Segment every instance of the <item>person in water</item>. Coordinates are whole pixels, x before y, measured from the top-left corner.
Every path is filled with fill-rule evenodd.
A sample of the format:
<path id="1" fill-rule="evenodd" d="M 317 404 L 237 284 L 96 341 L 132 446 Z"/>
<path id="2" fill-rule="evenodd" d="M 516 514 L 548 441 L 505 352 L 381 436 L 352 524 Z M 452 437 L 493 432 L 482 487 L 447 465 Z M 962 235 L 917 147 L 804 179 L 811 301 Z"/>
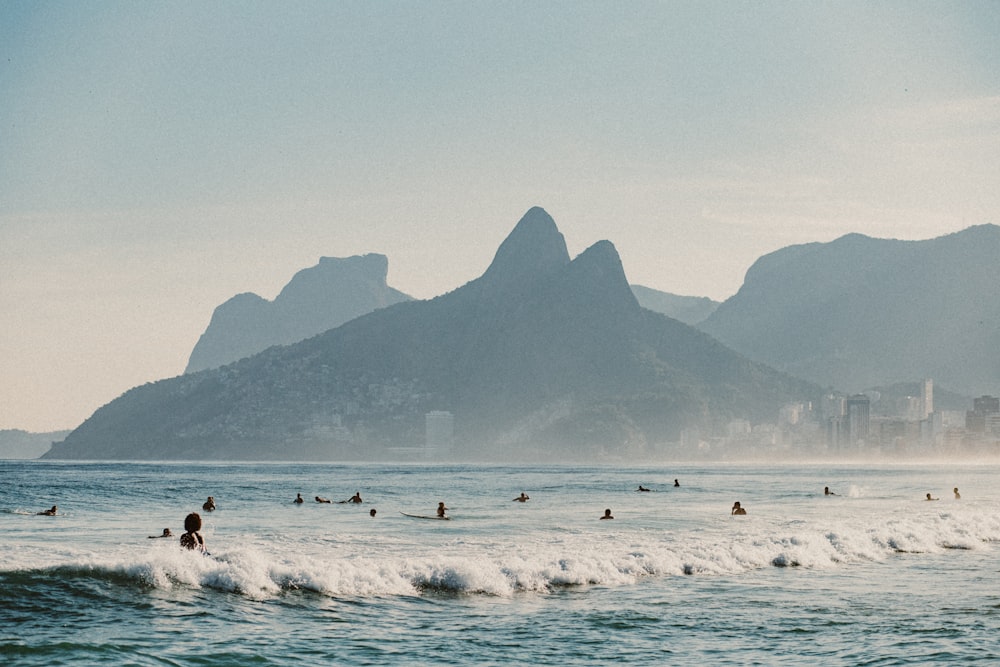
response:
<path id="1" fill-rule="evenodd" d="M 369 513 L 370 517 L 374 518 L 376 516 L 376 512 L 377 513 L 375 508 L 371 508 Z"/>
<path id="2" fill-rule="evenodd" d="M 328 503 L 326 504 L 332 503 L 332 501 L 326 498 L 318 496 L 315 496 L 315 501 L 318 503 Z"/>
<path id="3" fill-rule="evenodd" d="M 648 492 L 651 490 L 645 487 L 640 484 L 637 490 L 639 492 Z"/>
<path id="4" fill-rule="evenodd" d="M 439 502 L 436 512 L 437 517 L 445 517 L 447 512 L 448 508 L 446 507 L 444 502 Z"/>
<path id="5" fill-rule="evenodd" d="M 604 510 L 604 515 L 598 518 L 601 520 L 605 520 L 614 519 L 614 518 L 611 513 L 611 509 L 609 508 Z"/>
<path id="6" fill-rule="evenodd" d="M 824 495 L 827 496 L 836 496 L 837 494 L 831 491 L 830 491 L 829 487 L 824 487 Z"/>
<path id="7" fill-rule="evenodd" d="M 953 490 L 955 500 L 960 500 L 961 496 L 957 487 L 956 486 Z"/>
<path id="8" fill-rule="evenodd" d="M 54 504 L 51 509 L 41 511 L 36 513 L 37 515 L 52 516 L 56 516 L 58 508 Z"/>
<path id="9" fill-rule="evenodd" d="M 359 492 L 356 492 L 352 497 L 345 501 L 347 503 L 360 504 L 363 502 Z"/>
<path id="10" fill-rule="evenodd" d="M 159 538 L 172 537 L 173 535 L 170 528 L 164 528 L 162 534 L 158 535 L 151 535 L 147 537 L 150 539 L 155 539 Z"/>
<path id="11" fill-rule="evenodd" d="M 297 493 L 297 497 L 292 502 L 296 504 L 300 504 L 304 503 L 304 499 L 302 498 L 301 493 Z"/>
<path id="12" fill-rule="evenodd" d="M 522 503 L 528 501 L 530 498 L 524 492 L 520 492 L 522 493 L 517 497 L 513 499 L 513 501 L 522 502 Z"/>
<path id="13" fill-rule="evenodd" d="M 940 499 L 938 498 L 933 498 L 930 493 L 927 493 L 925 499 L 927 501 L 935 501 Z"/>
<path id="14" fill-rule="evenodd" d="M 746 515 L 747 513 L 745 509 L 741 505 L 739 501 L 736 501 L 733 506 L 731 511 L 731 515 Z"/>
<path id="15" fill-rule="evenodd" d="M 203 510 L 209 512 L 213 511 L 217 508 L 214 500 L 214 496 L 208 496 L 207 500 L 203 505 Z"/>
<path id="16" fill-rule="evenodd" d="M 678 479 L 675 479 L 674 482 L 674 487 L 680 487 L 680 485 Z"/>
<path id="17" fill-rule="evenodd" d="M 190 513 L 185 517 L 184 524 L 185 532 L 180 538 L 180 545 L 184 548 L 191 550 L 198 550 L 207 554 L 205 541 L 200 532 L 202 525 L 202 519 L 198 513 Z"/>

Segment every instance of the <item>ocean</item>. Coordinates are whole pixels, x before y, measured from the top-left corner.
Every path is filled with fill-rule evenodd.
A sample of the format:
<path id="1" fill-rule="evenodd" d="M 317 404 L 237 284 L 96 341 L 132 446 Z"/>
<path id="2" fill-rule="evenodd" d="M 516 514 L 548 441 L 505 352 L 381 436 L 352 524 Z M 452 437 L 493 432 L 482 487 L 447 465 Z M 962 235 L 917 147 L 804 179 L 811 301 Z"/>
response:
<path id="1" fill-rule="evenodd" d="M 0 665 L 804 665 L 1000 664 L 1000 493 L 997 465 L 817 465 L 503 466 L 388 464 L 102 463 L 0 460 Z M 184 516 L 201 512 L 209 556 L 179 548 Z M 401 513 L 433 515 L 439 501 L 447 504 L 451 521 L 415 519 Z M 316 503 L 315 496 L 344 501 L 358 491 L 364 503 Z M 746 517 L 729 514 L 735 500 L 748 510 Z M 210 494 L 218 508 L 209 514 L 200 508 Z M 175 537 L 150 540 L 168 526 Z M 57 516 L 35 514 L 57 504 Z M 607 508 L 615 519 L 599 520 Z M 528 502 L 511 501 L 524 491 Z"/>

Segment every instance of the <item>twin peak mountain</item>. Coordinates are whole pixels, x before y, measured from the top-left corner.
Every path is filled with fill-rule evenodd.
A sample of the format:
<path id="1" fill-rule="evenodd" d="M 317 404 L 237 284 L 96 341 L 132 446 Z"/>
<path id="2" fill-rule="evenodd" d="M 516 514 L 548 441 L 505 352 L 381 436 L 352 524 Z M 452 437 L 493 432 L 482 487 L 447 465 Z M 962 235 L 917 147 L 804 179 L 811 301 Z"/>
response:
<path id="1" fill-rule="evenodd" d="M 482 276 L 442 296 L 422 301 L 403 299 L 300 342 L 274 347 L 222 367 L 188 374 L 135 388 L 100 409 L 49 453 L 48 458 L 284 460 L 385 460 L 399 457 L 400 448 L 424 446 L 426 413 L 445 410 L 453 416 L 454 444 L 447 456 L 453 460 L 591 460 L 606 457 L 643 457 L 664 443 L 676 441 L 684 428 L 712 429 L 734 418 L 770 419 L 784 401 L 816 399 L 820 389 L 748 360 L 688 325 L 641 307 L 629 286 L 617 251 L 609 241 L 599 241 L 572 260 L 553 219 L 541 208 L 531 208 L 515 226 Z"/>

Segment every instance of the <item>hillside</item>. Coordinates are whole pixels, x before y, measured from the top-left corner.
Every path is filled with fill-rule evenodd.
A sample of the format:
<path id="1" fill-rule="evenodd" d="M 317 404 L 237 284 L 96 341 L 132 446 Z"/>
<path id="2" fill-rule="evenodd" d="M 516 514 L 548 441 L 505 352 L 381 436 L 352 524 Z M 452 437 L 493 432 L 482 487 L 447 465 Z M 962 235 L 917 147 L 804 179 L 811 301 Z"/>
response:
<path id="1" fill-rule="evenodd" d="M 640 307 L 628 286 L 617 252 L 611 242 L 599 241 L 571 261 L 555 222 L 541 209 L 533 208 L 519 221 L 482 277 L 433 300 L 400 303 L 363 316 L 298 344 L 273 348 L 230 365 L 135 388 L 99 410 L 52 451 L 47 458 L 176 459 L 392 459 L 394 447 L 423 445 L 425 413 L 446 410 L 454 415 L 455 445 L 448 458 L 463 460 L 583 460 L 644 455 L 663 442 L 676 440 L 684 427 L 717 428 L 733 418 L 772 419 L 783 402 L 816 398 L 820 389 L 749 361 L 690 326 Z"/>
<path id="2" fill-rule="evenodd" d="M 922 241 L 875 239 L 853 233 L 829 243 L 814 243 L 785 248 L 761 258 L 750 268 L 739 292 L 721 305 L 699 328 L 746 356 L 799 377 L 847 391 L 932 377 L 936 383 L 966 395 L 995 394 L 1000 386 L 1000 302 L 997 260 L 1000 255 L 1000 226 L 982 225 L 943 237 Z"/>
<path id="3" fill-rule="evenodd" d="M 711 315 L 720 304 L 706 297 L 683 296 L 664 292 L 640 285 L 634 284 L 630 288 L 641 306 L 693 326 L 701 322 Z"/>
<path id="4" fill-rule="evenodd" d="M 388 261 L 384 255 L 368 254 L 346 258 L 322 257 L 317 265 L 298 272 L 272 302 L 252 293 L 238 294 L 216 308 L 209 325 L 193 349 L 185 373 L 221 366 L 262 351 L 273 345 L 286 345 L 300 341 L 342 324 L 361 315 L 412 298 L 386 284 Z"/>

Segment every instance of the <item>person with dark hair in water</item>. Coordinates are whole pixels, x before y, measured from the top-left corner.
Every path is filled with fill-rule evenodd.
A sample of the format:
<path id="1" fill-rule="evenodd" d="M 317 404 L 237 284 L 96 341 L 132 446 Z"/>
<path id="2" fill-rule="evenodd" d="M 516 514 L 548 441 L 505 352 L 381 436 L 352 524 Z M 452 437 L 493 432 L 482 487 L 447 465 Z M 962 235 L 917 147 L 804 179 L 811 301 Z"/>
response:
<path id="1" fill-rule="evenodd" d="M 343 502 L 355 504 L 360 504 L 363 502 L 359 492 L 356 492 L 351 498 Z"/>
<path id="2" fill-rule="evenodd" d="M 674 482 L 674 487 L 680 487 L 680 485 L 678 479 L 675 479 Z"/>
<path id="3" fill-rule="evenodd" d="M 824 487 L 824 495 L 827 496 L 835 496 L 839 494 L 837 494 L 831 491 L 830 491 L 829 487 Z"/>
<path id="4" fill-rule="evenodd" d="M 609 508 L 607 509 L 606 509 L 603 516 L 599 517 L 600 520 L 607 520 L 614 519 L 614 518 L 611 513 L 611 509 Z"/>
<path id="5" fill-rule="evenodd" d="M 41 511 L 36 513 L 37 515 L 52 516 L 56 516 L 58 508 L 54 504 L 51 509 Z"/>
<path id="6" fill-rule="evenodd" d="M 446 511 L 449 509 L 446 507 L 444 502 L 439 502 L 436 512 L 437 517 L 442 518 L 446 517 Z"/>
<path id="7" fill-rule="evenodd" d="M 151 535 L 147 537 L 150 539 L 155 539 L 159 538 L 172 537 L 173 535 L 170 528 L 164 528 L 162 534 L 158 535 Z"/>
<path id="8" fill-rule="evenodd" d="M 318 503 L 328 503 L 326 504 L 332 503 L 332 501 L 324 497 L 316 496 L 315 497 L 315 501 Z"/>
<path id="9" fill-rule="evenodd" d="M 739 501 L 736 501 L 733 506 L 731 511 L 731 515 L 746 515 L 747 513 L 745 509 L 741 505 Z"/>
<path id="10" fill-rule="evenodd" d="M 647 488 L 640 484 L 637 489 L 638 492 L 649 492 L 650 490 L 651 489 Z"/>
<path id="11" fill-rule="evenodd" d="M 528 501 L 530 498 L 524 492 L 520 492 L 522 493 L 517 497 L 513 499 L 513 501 L 522 502 L 522 503 Z"/>
<path id="12" fill-rule="evenodd" d="M 953 488 L 954 498 L 957 500 L 961 499 L 961 496 L 957 487 Z"/>
<path id="13" fill-rule="evenodd" d="M 371 508 L 369 513 L 371 517 L 375 517 L 377 512 L 375 508 Z"/>
<path id="14" fill-rule="evenodd" d="M 199 550 L 205 553 L 206 549 L 205 541 L 200 532 L 202 525 L 202 519 L 198 513 L 190 513 L 185 517 L 184 524 L 185 532 L 180 538 L 180 545 L 184 548 L 191 550 Z"/>
<path id="15" fill-rule="evenodd" d="M 217 508 L 214 500 L 214 496 L 208 496 L 207 500 L 203 505 L 203 510 L 209 512 L 213 511 Z"/>
<path id="16" fill-rule="evenodd" d="M 297 493 L 297 497 L 292 501 L 295 504 L 302 504 L 304 503 L 304 499 L 302 498 L 301 493 Z"/>
<path id="17" fill-rule="evenodd" d="M 940 499 L 932 497 L 930 493 L 927 493 L 925 499 L 927 501 L 935 501 Z"/>

